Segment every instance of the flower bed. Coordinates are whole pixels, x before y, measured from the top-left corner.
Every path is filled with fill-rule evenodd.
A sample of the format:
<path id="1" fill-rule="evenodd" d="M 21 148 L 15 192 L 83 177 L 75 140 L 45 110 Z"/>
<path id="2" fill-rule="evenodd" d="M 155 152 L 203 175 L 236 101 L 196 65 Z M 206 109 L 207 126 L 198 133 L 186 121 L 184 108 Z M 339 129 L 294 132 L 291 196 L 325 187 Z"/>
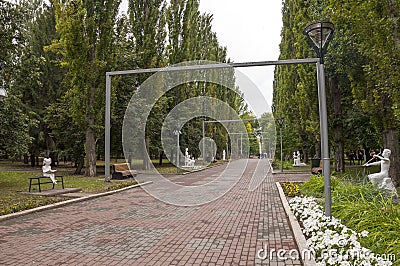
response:
<path id="1" fill-rule="evenodd" d="M 375 254 L 367 248 L 362 247 L 358 240 L 360 237 L 364 237 L 368 235 L 367 231 L 357 233 L 343 225 L 340 220 L 334 218 L 330 218 L 324 215 L 322 206 L 319 205 L 314 197 L 298 197 L 298 196 L 288 201 L 292 211 L 303 227 L 303 232 L 307 239 L 307 245 L 311 252 L 314 256 L 318 266 L 329 265 L 392 265 L 392 262 L 380 254 Z"/>

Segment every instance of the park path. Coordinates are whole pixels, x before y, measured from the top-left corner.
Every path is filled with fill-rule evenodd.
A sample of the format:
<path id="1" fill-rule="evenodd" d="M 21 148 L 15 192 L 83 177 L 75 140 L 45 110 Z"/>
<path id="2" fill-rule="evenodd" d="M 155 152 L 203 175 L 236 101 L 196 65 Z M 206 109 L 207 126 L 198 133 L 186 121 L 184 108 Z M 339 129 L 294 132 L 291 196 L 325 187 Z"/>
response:
<path id="1" fill-rule="evenodd" d="M 255 159 L 249 161 L 241 179 L 229 192 L 219 199 L 200 206 L 190 207 L 180 207 L 166 204 L 152 197 L 140 188 L 132 189 L 112 195 L 73 204 L 0 222 L 0 265 L 177 265 L 302 265 L 299 260 L 288 259 L 284 261 L 276 258 L 258 258 L 257 254 L 264 256 L 260 249 L 276 250 L 283 249 L 287 251 L 297 248 L 274 181 L 280 175 L 269 175 L 255 191 L 248 190 L 250 180 L 259 160 Z M 197 184 L 225 169 L 225 165 L 173 178 L 183 183 Z"/>

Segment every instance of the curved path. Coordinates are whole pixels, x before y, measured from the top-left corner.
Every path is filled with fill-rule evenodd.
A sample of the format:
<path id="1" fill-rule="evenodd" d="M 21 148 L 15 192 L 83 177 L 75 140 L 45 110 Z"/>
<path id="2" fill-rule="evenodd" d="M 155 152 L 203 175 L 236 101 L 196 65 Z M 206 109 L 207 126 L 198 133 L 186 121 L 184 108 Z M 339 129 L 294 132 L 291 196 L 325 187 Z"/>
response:
<path id="1" fill-rule="evenodd" d="M 0 222 L 0 265 L 178 265 L 301 265 L 300 260 L 281 260 L 274 256 L 268 259 L 264 251 L 277 255 L 272 251 L 282 249 L 289 251 L 297 248 L 275 185 L 275 177 L 270 175 L 252 192 L 248 188 L 253 173 L 259 160 L 254 159 L 249 161 L 241 179 L 227 194 L 215 201 L 197 207 L 180 207 L 166 204 L 155 199 L 139 188 L 127 190 L 116 194 Z M 176 182 L 191 184 L 203 184 L 207 180 L 225 169 L 225 165 L 173 178 Z"/>

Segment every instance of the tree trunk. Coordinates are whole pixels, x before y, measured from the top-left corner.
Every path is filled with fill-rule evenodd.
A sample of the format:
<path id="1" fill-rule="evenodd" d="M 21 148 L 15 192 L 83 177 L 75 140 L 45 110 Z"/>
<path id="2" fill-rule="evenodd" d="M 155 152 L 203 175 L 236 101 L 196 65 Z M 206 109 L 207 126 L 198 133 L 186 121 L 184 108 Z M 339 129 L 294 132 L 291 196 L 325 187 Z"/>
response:
<path id="1" fill-rule="evenodd" d="M 321 158 L 321 142 L 319 141 L 315 143 L 315 157 L 317 158 Z"/>
<path id="2" fill-rule="evenodd" d="M 88 126 L 86 130 L 86 163 L 85 176 L 94 177 L 96 176 L 96 145 L 95 136 L 91 126 Z"/>
<path id="3" fill-rule="evenodd" d="M 308 151 L 307 152 L 304 148 L 303 151 L 303 162 L 307 164 L 309 160 Z"/>
<path id="4" fill-rule="evenodd" d="M 143 155 L 143 162 L 142 169 L 145 170 L 149 170 L 150 168 L 149 148 L 149 141 L 148 136 L 145 136 L 144 145 L 143 150 L 144 148 Z"/>
<path id="5" fill-rule="evenodd" d="M 395 0 L 388 0 L 389 8 L 389 17 L 394 21 L 398 21 L 399 17 L 398 9 L 396 9 L 396 7 Z M 393 35 L 397 48 L 400 49 L 400 41 L 399 32 L 398 23 L 393 23 Z"/>
<path id="6" fill-rule="evenodd" d="M 337 76 L 334 76 L 329 79 L 329 85 L 333 107 L 333 137 L 335 145 L 335 156 L 334 154 L 335 160 L 335 172 L 345 172 L 344 148 L 343 125 L 342 109 L 341 100 L 341 93 Z"/>
<path id="7" fill-rule="evenodd" d="M 82 171 L 84 164 L 84 156 L 82 156 L 81 159 L 80 159 L 76 169 L 74 173 L 76 175 L 80 175 Z"/>
<path id="8" fill-rule="evenodd" d="M 32 152 L 30 156 L 31 166 L 31 167 L 35 167 L 36 163 L 35 165 L 36 160 L 35 162 L 35 156 L 33 152 Z"/>
<path id="9" fill-rule="evenodd" d="M 162 150 L 159 155 L 159 165 L 162 166 L 163 162 L 163 157 L 164 153 Z"/>
<path id="10" fill-rule="evenodd" d="M 391 151 L 390 162 L 391 160 L 389 174 L 396 188 L 400 186 L 400 156 L 399 151 L 400 153 L 399 144 L 399 138 L 397 129 L 387 129 L 389 130 L 384 130 L 382 134 L 383 136 L 383 142 L 384 148 L 390 149 Z"/>

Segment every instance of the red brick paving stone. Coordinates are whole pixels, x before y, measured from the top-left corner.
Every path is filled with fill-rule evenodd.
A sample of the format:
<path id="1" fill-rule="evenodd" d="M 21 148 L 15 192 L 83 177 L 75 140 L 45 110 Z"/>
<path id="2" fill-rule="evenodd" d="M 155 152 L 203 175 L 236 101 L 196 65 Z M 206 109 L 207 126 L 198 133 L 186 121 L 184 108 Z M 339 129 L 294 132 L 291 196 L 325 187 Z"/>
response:
<path id="1" fill-rule="evenodd" d="M 300 261 L 277 261 L 261 260 L 256 257 L 257 251 L 267 243 L 270 248 L 296 248 L 274 181 L 285 178 L 278 175 L 270 176 L 254 192 L 248 191 L 248 185 L 253 171 L 258 160 L 251 160 L 241 180 L 226 195 L 211 203 L 195 207 L 179 207 L 165 204 L 153 198 L 140 189 L 135 189 L 96 199 L 6 221 L 0 222 L 0 248 L 5 256 L 0 256 L 0 265 L 12 265 L 31 264 L 34 260 L 36 265 L 104 265 L 191 265 L 195 263 L 202 265 L 237 265 L 241 264 L 252 265 L 301 265 Z M 199 172 L 170 178 L 193 185 L 203 184 L 205 180 L 211 180 L 227 166 L 225 165 Z"/>

